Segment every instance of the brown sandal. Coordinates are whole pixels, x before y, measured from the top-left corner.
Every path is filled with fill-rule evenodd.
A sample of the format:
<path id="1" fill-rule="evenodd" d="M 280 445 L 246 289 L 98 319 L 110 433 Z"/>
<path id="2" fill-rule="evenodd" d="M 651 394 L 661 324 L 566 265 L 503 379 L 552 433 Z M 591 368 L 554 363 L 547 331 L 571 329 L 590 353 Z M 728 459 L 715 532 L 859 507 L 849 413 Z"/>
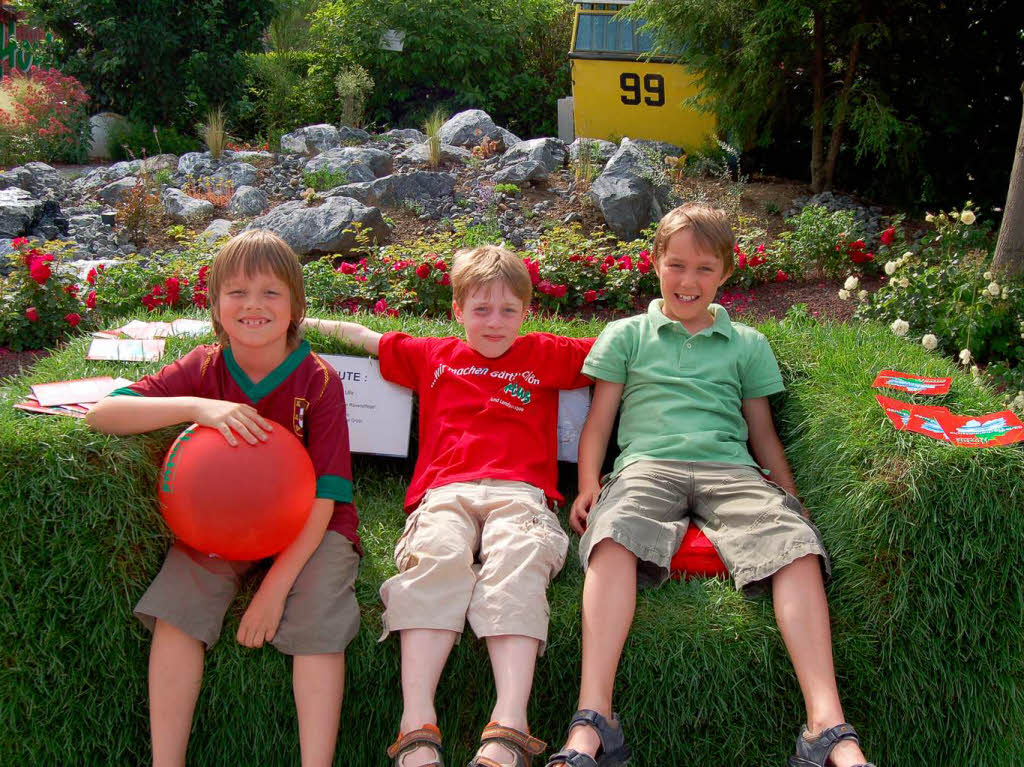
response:
<path id="1" fill-rule="evenodd" d="M 514 728 L 504 726 L 496 722 L 490 722 L 483 730 L 481 736 L 481 748 L 491 741 L 496 741 L 513 753 L 514 761 L 510 764 L 496 761 L 488 757 L 477 754 L 467 767 L 530 767 L 532 758 L 544 752 L 547 747 L 546 743 Z"/>
<path id="2" fill-rule="evenodd" d="M 444 767 L 441 733 L 438 727 L 432 724 L 424 724 L 421 728 L 405 734 L 400 733 L 397 739 L 387 750 L 387 755 L 392 761 L 393 767 L 402 767 L 401 762 L 404 755 L 420 747 L 424 746 L 432 748 L 436 754 L 436 759 L 424 765 L 424 767 Z"/>

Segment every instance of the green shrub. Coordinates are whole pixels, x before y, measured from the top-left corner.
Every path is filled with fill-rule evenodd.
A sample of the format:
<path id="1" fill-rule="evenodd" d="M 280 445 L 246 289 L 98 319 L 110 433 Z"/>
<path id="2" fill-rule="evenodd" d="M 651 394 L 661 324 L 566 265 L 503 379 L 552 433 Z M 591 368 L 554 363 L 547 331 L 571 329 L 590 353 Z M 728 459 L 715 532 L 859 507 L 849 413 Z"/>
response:
<path id="1" fill-rule="evenodd" d="M 233 124 L 241 136 L 265 136 L 268 143 L 276 149 L 281 135 L 304 125 L 316 122 L 333 121 L 337 113 L 336 94 L 331 88 L 332 99 L 328 99 L 327 95 L 310 93 L 311 84 L 307 76 L 310 67 L 315 65 L 315 57 L 308 52 L 288 50 L 249 54 L 243 58 L 245 72 L 241 97 L 233 107 Z M 333 103 L 330 112 L 319 109 L 315 103 Z"/>
<path id="2" fill-rule="evenodd" d="M 149 126 L 138 123 L 130 123 L 112 130 L 108 143 L 111 156 L 116 160 L 130 160 L 165 153 L 180 155 L 188 152 L 197 151 L 202 148 L 197 138 L 183 134 L 173 128 Z"/>
<path id="3" fill-rule="evenodd" d="M 316 191 L 326 191 L 348 183 L 348 175 L 343 171 L 332 171 L 326 167 L 316 171 L 303 172 L 303 177 L 306 187 L 314 189 Z"/>
<path id="4" fill-rule="evenodd" d="M 852 211 L 842 210 L 831 212 L 821 206 L 811 205 L 803 208 L 800 213 L 788 222 L 793 228 L 780 233 L 771 250 L 783 258 L 802 261 L 808 269 L 814 267 L 822 274 L 832 277 L 844 276 L 852 267 L 864 271 L 877 271 L 873 253 L 865 251 L 866 245 Z"/>
<path id="5" fill-rule="evenodd" d="M 494 185 L 494 192 L 499 193 L 508 194 L 516 197 L 521 191 L 519 185 L 512 183 L 499 183 Z"/>
<path id="6" fill-rule="evenodd" d="M 90 130 L 87 106 L 89 99 L 80 82 L 73 77 L 64 75 L 55 69 L 43 69 L 32 65 L 27 73 L 14 70 L 5 74 L 0 82 L 0 164 L 14 165 L 32 161 L 58 161 L 81 162 L 86 159 L 90 141 Z"/>
<path id="7" fill-rule="evenodd" d="M 1024 456 L 1019 449 L 958 450 L 920 436 L 892 431 L 875 402 L 870 382 L 880 366 L 955 377 L 947 404 L 959 412 L 986 413 L 999 401 L 940 358 L 896 338 L 883 326 L 762 325 L 780 361 L 789 392 L 777 403 L 776 418 L 802 493 L 832 555 L 834 578 L 829 588 L 836 663 L 847 717 L 861 730 L 869 756 L 878 764 L 1008 767 L 1023 763 L 1024 679 L 1024 572 L 1020 567 L 1024 517 L 1011 501 L 1024 493 Z M 153 502 L 158 463 L 178 429 L 126 438 L 96 434 L 72 419 L 28 417 L 9 408 L 30 383 L 111 372 L 111 366 L 82 360 L 87 339 L 80 339 L 0 390 L 0 600 L 0 685 L 0 751 L 11 764 L 138 764 L 149 760 L 146 706 L 147 635 L 130 610 L 156 572 L 170 540 Z M 616 689 L 616 702 L 640 765 L 700 764 L 751 767 L 784 763 L 804 714 L 798 688 L 767 601 L 747 601 L 720 580 L 695 580 L 640 594 Z M 397 642 L 379 643 L 379 584 L 394 571 L 391 552 L 402 527 L 401 500 L 412 462 L 355 456 L 355 490 L 366 554 L 356 588 L 365 624 L 347 653 L 348 679 L 336 765 L 377 764 L 395 734 L 401 705 Z M 222 641 L 209 655 L 190 750 L 190 764 L 294 764 L 298 747 L 287 660 L 273 649 L 245 650 L 232 641 L 250 588 L 228 613 Z M 561 744 L 579 685 L 581 572 L 573 552 L 550 590 L 552 624 L 547 652 L 539 661 L 530 710 L 532 732 L 555 747 Z M 450 659 L 437 697 L 450 764 L 465 763 L 489 714 L 493 691 L 485 647 L 468 632 Z M 457 330 L 452 322 L 362 317 L 374 329 L 446 334 Z M 600 325 L 531 320 L 526 329 L 593 335 Z M 116 373 L 136 378 L 160 366 L 126 364 Z M 169 340 L 167 360 L 184 353 L 194 341 Z M 315 349 L 340 352 L 341 344 L 312 333 Z"/>
<path id="8" fill-rule="evenodd" d="M 364 112 L 366 99 L 373 89 L 374 82 L 365 69 L 357 65 L 343 69 L 335 78 L 335 86 L 338 96 L 342 99 L 341 121 L 342 125 L 358 128 L 362 127 L 364 123 Z"/>

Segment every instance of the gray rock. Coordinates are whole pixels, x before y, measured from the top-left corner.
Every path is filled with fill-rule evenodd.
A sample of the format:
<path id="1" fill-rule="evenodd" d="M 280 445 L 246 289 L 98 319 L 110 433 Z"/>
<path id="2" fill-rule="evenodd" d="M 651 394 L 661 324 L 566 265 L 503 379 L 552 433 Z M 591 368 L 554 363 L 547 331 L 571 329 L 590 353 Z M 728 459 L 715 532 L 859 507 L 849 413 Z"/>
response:
<path id="1" fill-rule="evenodd" d="M 661 210 L 653 183 L 650 179 L 650 167 L 640 148 L 628 139 L 623 139 L 622 143 L 601 174 L 591 185 L 589 196 L 601 212 L 607 224 L 620 239 L 627 240 L 635 239 L 643 228 L 661 216 Z"/>
<path id="2" fill-rule="evenodd" d="M 178 161 L 177 172 L 183 175 L 190 175 L 197 178 L 203 176 L 211 174 L 214 170 L 217 164 L 208 152 L 189 152 L 181 156 Z"/>
<path id="3" fill-rule="evenodd" d="M 550 174 L 543 163 L 533 160 L 525 160 L 503 168 L 493 175 L 494 183 L 522 183 L 528 181 L 537 181 L 545 179 Z"/>
<path id="4" fill-rule="evenodd" d="M 428 144 L 426 142 L 411 146 L 398 155 L 397 159 L 416 164 L 424 164 L 428 162 L 429 154 Z M 442 143 L 440 150 L 440 161 L 445 162 L 464 162 L 473 157 L 471 152 L 461 147 Z"/>
<path id="5" fill-rule="evenodd" d="M 91 270 L 100 266 L 107 268 L 113 265 L 123 263 L 120 259 L 102 258 L 100 259 L 79 259 L 65 263 L 64 266 L 76 275 L 77 280 L 84 283 L 88 275 Z"/>
<path id="6" fill-rule="evenodd" d="M 232 221 L 225 219 L 214 219 L 206 228 L 205 230 L 198 235 L 198 239 L 202 240 L 209 244 L 213 244 L 217 241 L 231 236 L 231 231 Z"/>
<path id="7" fill-rule="evenodd" d="M 305 165 L 304 173 L 313 173 L 326 170 L 332 174 L 345 174 L 347 184 L 368 181 L 392 173 L 393 162 L 390 154 L 382 150 L 358 147 L 344 147 L 329 150 L 310 159 Z"/>
<path id="8" fill-rule="evenodd" d="M 242 150 L 238 151 L 230 150 L 226 150 L 222 156 L 226 159 L 233 161 L 250 162 L 248 163 L 274 161 L 274 154 L 269 151 L 262 151 Z"/>
<path id="9" fill-rule="evenodd" d="M 341 126 L 338 130 L 339 141 L 343 144 L 350 144 L 355 142 L 364 143 L 370 140 L 371 136 L 367 131 L 361 129 L 348 126 Z"/>
<path id="10" fill-rule="evenodd" d="M 28 191 L 16 187 L 0 190 L 0 236 L 10 238 L 26 235 L 43 214 L 43 201 L 34 198 Z"/>
<path id="11" fill-rule="evenodd" d="M 179 163 L 179 158 L 175 155 L 168 153 L 164 153 L 147 158 L 142 161 L 141 167 L 144 172 L 150 173 L 154 173 L 161 170 L 167 170 L 176 171 Z"/>
<path id="12" fill-rule="evenodd" d="M 423 143 L 427 137 L 424 133 L 416 129 L 408 128 L 403 129 L 393 129 L 379 135 L 386 140 L 407 144 Z"/>
<path id="13" fill-rule="evenodd" d="M 240 186 L 234 193 L 228 206 L 228 212 L 232 215 L 238 217 L 250 217 L 262 213 L 268 205 L 267 195 L 259 188 L 251 186 Z"/>
<path id="14" fill-rule="evenodd" d="M 121 201 L 125 194 L 132 189 L 139 183 L 139 179 L 134 176 L 128 176 L 106 185 L 96 192 L 96 196 L 108 205 L 114 205 Z"/>
<path id="15" fill-rule="evenodd" d="M 564 166 L 566 156 L 565 145 L 560 140 L 552 138 L 538 138 L 517 143 L 507 150 L 500 160 L 500 167 L 505 168 L 527 161 L 537 162 L 543 165 L 548 172 L 554 172 Z"/>
<path id="16" fill-rule="evenodd" d="M 215 207 L 211 202 L 192 198 L 180 190 L 173 188 L 167 188 L 162 195 L 162 202 L 165 210 L 171 217 L 180 222 L 192 223 L 213 213 Z"/>
<path id="17" fill-rule="evenodd" d="M 340 143 L 338 130 L 331 124 L 318 124 L 301 128 L 291 133 L 285 134 L 281 137 L 281 152 L 292 154 L 314 154 L 338 147 Z"/>
<path id="18" fill-rule="evenodd" d="M 497 126 L 489 115 L 483 110 L 473 109 L 458 113 L 444 123 L 440 130 L 441 141 L 446 144 L 467 147 L 478 146 L 484 137 L 499 141 L 507 148 L 519 143 L 520 139 L 504 129 Z"/>
<path id="19" fill-rule="evenodd" d="M 273 209 L 265 215 L 253 220 L 247 229 L 261 228 L 271 230 L 280 236 L 299 254 L 346 253 L 356 246 L 356 240 L 352 225 L 359 223 L 378 242 L 386 241 L 391 229 L 384 221 L 379 209 L 366 206 L 354 199 L 345 197 L 330 197 L 319 207 L 309 207 L 302 201 L 287 202 Z"/>
<path id="20" fill-rule="evenodd" d="M 574 211 L 569 213 L 562 218 L 562 223 L 567 224 L 578 223 L 582 223 L 583 219 L 582 215 L 578 212 Z"/>
<path id="21" fill-rule="evenodd" d="M 453 194 L 456 181 L 454 174 L 426 171 L 419 171 L 411 173 L 386 176 L 373 181 L 339 186 L 327 193 L 329 197 L 340 196 L 354 198 L 367 205 L 379 206 L 384 205 L 396 205 L 408 200 L 435 201 Z"/>
<path id="22" fill-rule="evenodd" d="M 243 162 L 231 162 L 220 166 L 208 176 L 211 178 L 222 181 L 230 181 L 236 189 L 245 186 L 253 186 L 257 181 L 257 169 L 250 164 Z"/>
<path id="23" fill-rule="evenodd" d="M 602 166 L 610 159 L 617 149 L 617 145 L 612 142 L 599 139 L 593 139 L 577 138 L 568 147 L 569 158 L 572 162 L 578 160 L 583 147 L 586 146 L 590 149 L 592 161 Z"/>

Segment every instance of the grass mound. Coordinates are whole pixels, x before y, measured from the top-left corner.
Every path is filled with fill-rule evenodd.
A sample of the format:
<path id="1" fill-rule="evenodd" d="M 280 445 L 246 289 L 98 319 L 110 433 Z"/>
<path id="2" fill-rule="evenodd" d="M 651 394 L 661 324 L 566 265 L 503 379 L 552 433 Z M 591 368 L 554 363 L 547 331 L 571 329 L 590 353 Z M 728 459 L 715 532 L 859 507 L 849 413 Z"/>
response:
<path id="1" fill-rule="evenodd" d="M 848 718 L 860 728 L 871 758 L 879 764 L 1006 766 L 1024 763 L 1024 663 L 1024 570 L 1019 566 L 1024 534 L 1024 452 L 1018 447 L 971 451 L 891 429 L 869 389 L 876 370 L 886 367 L 927 374 L 949 374 L 949 363 L 874 326 L 771 325 L 763 325 L 783 368 L 789 391 L 777 404 L 776 417 L 803 495 L 833 556 L 834 580 L 829 588 L 837 667 Z M 72 419 L 27 417 L 9 408 L 30 383 L 110 372 L 114 366 L 85 362 L 82 338 L 0 390 L 0 760 L 11 764 L 140 764 L 149 760 L 145 679 L 148 636 L 130 612 L 158 568 L 170 539 L 154 505 L 157 467 L 178 428 L 124 439 L 97 434 Z M 723 581 L 697 580 L 642 593 L 619 677 L 617 702 L 639 765 L 697 764 L 759 767 L 784 762 L 803 716 L 800 694 L 767 601 L 745 601 Z M 406 461 L 355 457 L 355 487 L 366 553 L 357 587 L 365 625 L 348 652 L 349 671 L 336 764 L 379 765 L 397 727 L 400 704 L 397 642 L 379 643 L 379 584 L 393 572 L 391 552 L 402 527 L 401 499 L 412 468 Z M 295 764 L 299 753 L 287 660 L 273 649 L 245 650 L 232 640 L 247 594 L 230 610 L 222 642 L 209 654 L 191 745 L 190 764 Z M 550 647 L 538 665 L 531 715 L 534 733 L 557 747 L 575 703 L 579 673 L 581 576 L 572 548 L 565 570 L 552 587 Z M 465 763 L 488 716 L 493 690 L 484 646 L 468 632 L 450 659 L 437 699 L 450 764 Z M 995 397 L 958 373 L 944 403 L 956 412 L 981 413 L 1001 409 Z M 598 325 L 547 321 L 527 327 L 588 336 Z M 451 333 L 450 325 L 403 319 L 401 327 L 419 333 Z M 124 365 L 117 372 L 132 379 L 158 365 Z M 312 333 L 315 349 L 340 352 L 340 346 Z M 171 340 L 167 358 L 186 352 L 191 343 Z M 398 328 L 399 320 L 373 319 L 376 329 Z M 572 469 L 564 470 L 565 490 L 571 496 Z"/>

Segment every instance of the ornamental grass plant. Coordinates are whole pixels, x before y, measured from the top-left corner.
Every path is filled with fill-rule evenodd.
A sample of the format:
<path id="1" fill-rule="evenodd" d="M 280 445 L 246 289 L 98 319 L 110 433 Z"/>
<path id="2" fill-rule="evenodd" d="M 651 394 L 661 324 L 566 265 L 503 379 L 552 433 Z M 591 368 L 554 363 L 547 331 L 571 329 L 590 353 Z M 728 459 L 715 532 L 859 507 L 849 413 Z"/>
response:
<path id="1" fill-rule="evenodd" d="M 896 337 L 883 325 L 835 326 L 794 319 L 762 325 L 780 362 L 788 392 L 775 402 L 775 416 L 803 497 L 833 557 L 833 581 L 829 587 L 837 671 L 847 716 L 859 728 L 873 762 L 892 765 L 1011 767 L 1024 763 L 1024 570 L 1019 566 L 1024 537 L 1024 455 L 1019 446 L 984 450 L 957 449 L 915 434 L 894 432 L 875 402 L 870 384 L 879 368 L 954 376 L 951 393 L 940 402 L 955 412 L 979 414 L 999 409 L 998 399 L 942 358 Z M 0 684 L 0 751 L 11 764 L 139 764 L 149 760 L 145 677 L 149 638 L 130 610 L 158 569 L 170 540 L 154 504 L 158 464 L 179 428 L 125 438 L 98 434 L 73 419 L 24 416 L 9 407 L 33 383 L 107 373 L 135 379 L 160 365 L 87 363 L 83 358 L 88 339 L 80 338 L 0 389 Z M 723 581 L 698 579 L 642 593 L 619 675 L 616 702 L 639 765 L 694 764 L 751 767 L 784 763 L 803 717 L 800 694 L 768 601 L 747 601 Z M 348 676 L 336 765 L 378 765 L 397 730 L 400 705 L 398 651 L 393 639 L 379 645 L 379 584 L 394 571 L 391 553 L 404 521 L 400 506 L 413 461 L 356 456 L 353 468 L 365 555 L 356 588 L 363 615 L 362 631 L 347 652 Z M 209 653 L 189 753 L 190 765 L 295 764 L 298 747 L 288 661 L 274 649 L 244 650 L 233 639 L 252 585 L 229 611 L 220 643 Z M 557 749 L 574 706 L 579 684 L 581 575 L 573 536 L 569 559 L 550 591 L 552 621 L 547 652 L 539 661 L 530 712 L 532 732 Z M 436 699 L 450 765 L 466 762 L 488 717 L 493 690 L 484 645 L 468 632 L 450 659 Z M 458 329 L 452 322 L 364 315 L 357 319 L 377 329 L 448 335 Z M 601 324 L 530 319 L 524 329 L 595 335 Z M 208 339 L 169 339 L 165 363 Z M 560 486 L 570 500 L 574 492 L 574 466 L 562 465 Z M 341 343 L 311 332 L 314 349 L 341 352 Z"/>

